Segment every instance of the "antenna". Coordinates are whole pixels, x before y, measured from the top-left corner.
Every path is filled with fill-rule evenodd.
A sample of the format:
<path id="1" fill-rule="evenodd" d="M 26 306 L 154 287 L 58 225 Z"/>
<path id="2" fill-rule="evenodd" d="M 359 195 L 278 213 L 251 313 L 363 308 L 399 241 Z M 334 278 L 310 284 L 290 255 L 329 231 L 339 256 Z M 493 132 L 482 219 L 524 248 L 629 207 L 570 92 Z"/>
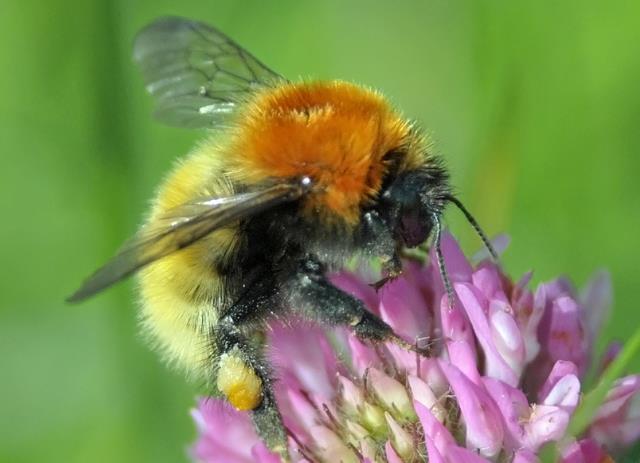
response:
<path id="1" fill-rule="evenodd" d="M 494 261 L 497 263 L 499 262 L 499 257 L 486 235 L 483 231 L 478 223 L 471 213 L 467 210 L 460 200 L 455 197 L 451 195 L 446 195 L 444 199 L 454 204 L 463 214 L 472 227 L 480 238 L 483 244 L 488 251 Z"/>
<path id="2" fill-rule="evenodd" d="M 447 293 L 449 308 L 453 308 L 454 298 L 454 294 L 452 285 L 447 272 L 441 248 L 441 235 L 442 227 L 440 217 L 437 213 L 433 213 L 432 216 L 433 223 L 435 227 L 434 242 L 436 252 L 438 268 L 443 281 L 446 293 Z"/>

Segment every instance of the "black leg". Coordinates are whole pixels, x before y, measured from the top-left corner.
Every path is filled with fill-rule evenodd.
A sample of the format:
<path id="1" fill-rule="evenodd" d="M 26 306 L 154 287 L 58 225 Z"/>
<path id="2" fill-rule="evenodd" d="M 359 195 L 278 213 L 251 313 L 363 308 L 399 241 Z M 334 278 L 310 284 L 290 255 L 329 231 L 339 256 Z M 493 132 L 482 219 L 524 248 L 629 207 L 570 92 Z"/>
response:
<path id="1" fill-rule="evenodd" d="M 389 225 L 376 210 L 371 210 L 364 213 L 357 238 L 357 245 L 366 253 L 372 257 L 379 257 L 386 261 L 391 260 L 396 253 L 396 241 L 393 236 Z"/>
<path id="2" fill-rule="evenodd" d="M 393 332 L 392 328 L 378 317 L 367 310 L 361 301 L 335 287 L 326 279 L 323 266 L 313 258 L 309 257 L 299 262 L 296 272 L 285 282 L 283 294 L 287 296 L 286 305 L 307 319 L 315 320 L 328 325 L 342 325 L 349 326 L 359 338 L 376 342 L 391 341 L 408 350 L 419 350 L 417 347 L 405 341 Z"/>
<path id="3" fill-rule="evenodd" d="M 273 306 L 272 295 L 261 289 L 273 288 L 272 283 L 259 281 L 252 285 L 252 291 L 245 293 L 237 303 L 227 310 L 216 326 L 214 336 L 217 355 L 217 367 L 216 384 L 217 388 L 235 408 L 242 410 L 250 410 L 257 433 L 269 448 L 279 454 L 285 461 L 289 461 L 286 432 L 276 402 L 273 387 L 273 378 L 268 363 L 263 357 L 262 346 L 252 338 L 253 334 L 258 334 L 262 325 L 261 321 Z"/>
<path id="4" fill-rule="evenodd" d="M 401 275 L 403 271 L 402 266 L 402 262 L 400 257 L 401 251 L 399 250 L 394 253 L 394 255 L 387 261 L 383 261 L 382 264 L 383 277 L 379 281 L 375 282 L 370 285 L 377 291 L 378 291 L 387 283 L 397 278 Z"/>
<path id="5" fill-rule="evenodd" d="M 399 256 L 400 252 L 396 241 L 393 237 L 390 226 L 376 210 L 370 210 L 363 214 L 361 226 L 357 240 L 359 245 L 365 253 L 372 257 L 378 258 L 382 260 L 383 279 L 371 284 L 377 291 L 387 283 L 401 275 L 402 271 L 402 264 Z M 396 210 L 392 215 L 398 215 Z"/>

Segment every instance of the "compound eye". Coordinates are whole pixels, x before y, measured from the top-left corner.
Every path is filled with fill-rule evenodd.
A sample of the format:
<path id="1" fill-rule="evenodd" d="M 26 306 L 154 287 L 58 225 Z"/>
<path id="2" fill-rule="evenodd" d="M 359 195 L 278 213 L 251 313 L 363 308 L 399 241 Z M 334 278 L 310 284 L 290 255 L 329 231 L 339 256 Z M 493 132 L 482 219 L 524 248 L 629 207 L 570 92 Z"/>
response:
<path id="1" fill-rule="evenodd" d="M 412 210 L 404 212 L 400 220 L 399 233 L 407 247 L 411 248 L 417 246 L 425 241 L 431 233 L 432 225 L 431 221 L 417 210 Z"/>

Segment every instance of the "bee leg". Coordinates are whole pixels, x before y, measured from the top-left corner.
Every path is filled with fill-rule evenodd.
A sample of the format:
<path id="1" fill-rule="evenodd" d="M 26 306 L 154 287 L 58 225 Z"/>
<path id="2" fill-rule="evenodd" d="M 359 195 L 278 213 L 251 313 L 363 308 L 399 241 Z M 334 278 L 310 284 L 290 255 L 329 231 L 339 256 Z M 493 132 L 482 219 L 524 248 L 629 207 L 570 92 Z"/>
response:
<path id="1" fill-rule="evenodd" d="M 400 257 L 401 250 L 393 236 L 388 221 L 383 218 L 378 211 L 372 210 L 366 212 L 363 216 L 361 226 L 357 237 L 357 241 L 365 253 L 373 257 L 379 258 L 382 262 L 383 277 L 370 285 L 377 291 L 381 288 L 388 282 L 396 278 L 402 274 L 402 263 Z M 398 212 L 392 212 L 392 215 L 397 215 Z"/>
<path id="2" fill-rule="evenodd" d="M 397 278 L 401 275 L 403 271 L 402 266 L 402 262 L 399 255 L 399 252 L 396 252 L 392 257 L 382 263 L 383 277 L 378 281 L 369 285 L 372 287 L 377 291 L 378 291 L 387 283 Z"/>
<path id="3" fill-rule="evenodd" d="M 279 454 L 284 461 L 289 461 L 287 438 L 284 426 L 275 399 L 271 372 L 259 349 L 254 346 L 241 332 L 241 321 L 234 319 L 233 313 L 229 313 L 220 320 L 216 328 L 216 342 L 219 355 L 218 360 L 217 388 L 236 409 L 250 411 L 254 425 L 259 436 L 271 450 Z"/>
<path id="4" fill-rule="evenodd" d="M 294 311 L 306 318 L 332 326 L 349 326 L 359 338 L 374 342 L 392 342 L 405 349 L 415 351 L 426 356 L 429 352 L 406 341 L 396 334 L 390 326 L 377 316 L 367 310 L 362 301 L 348 294 L 331 284 L 324 275 L 324 266 L 311 257 L 300 262 L 296 273 L 292 275 L 285 287 L 288 299 L 287 304 Z"/>

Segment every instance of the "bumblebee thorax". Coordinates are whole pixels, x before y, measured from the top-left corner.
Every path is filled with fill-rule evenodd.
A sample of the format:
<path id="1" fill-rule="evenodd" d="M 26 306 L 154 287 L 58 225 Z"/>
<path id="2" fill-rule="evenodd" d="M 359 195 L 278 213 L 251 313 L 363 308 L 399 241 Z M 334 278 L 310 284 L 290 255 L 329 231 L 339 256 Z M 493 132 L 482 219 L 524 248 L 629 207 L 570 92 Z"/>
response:
<path id="1" fill-rule="evenodd" d="M 234 165 L 231 170 L 237 173 L 239 180 L 249 184 L 273 179 L 309 176 L 317 186 L 305 201 L 304 210 L 309 213 L 324 215 L 352 223 L 358 220 L 360 206 L 376 197 L 387 169 L 385 154 L 405 144 L 410 133 L 410 124 L 400 116 L 380 94 L 367 88 L 339 81 L 285 84 L 259 92 L 248 102 L 238 118 L 229 149 Z"/>

